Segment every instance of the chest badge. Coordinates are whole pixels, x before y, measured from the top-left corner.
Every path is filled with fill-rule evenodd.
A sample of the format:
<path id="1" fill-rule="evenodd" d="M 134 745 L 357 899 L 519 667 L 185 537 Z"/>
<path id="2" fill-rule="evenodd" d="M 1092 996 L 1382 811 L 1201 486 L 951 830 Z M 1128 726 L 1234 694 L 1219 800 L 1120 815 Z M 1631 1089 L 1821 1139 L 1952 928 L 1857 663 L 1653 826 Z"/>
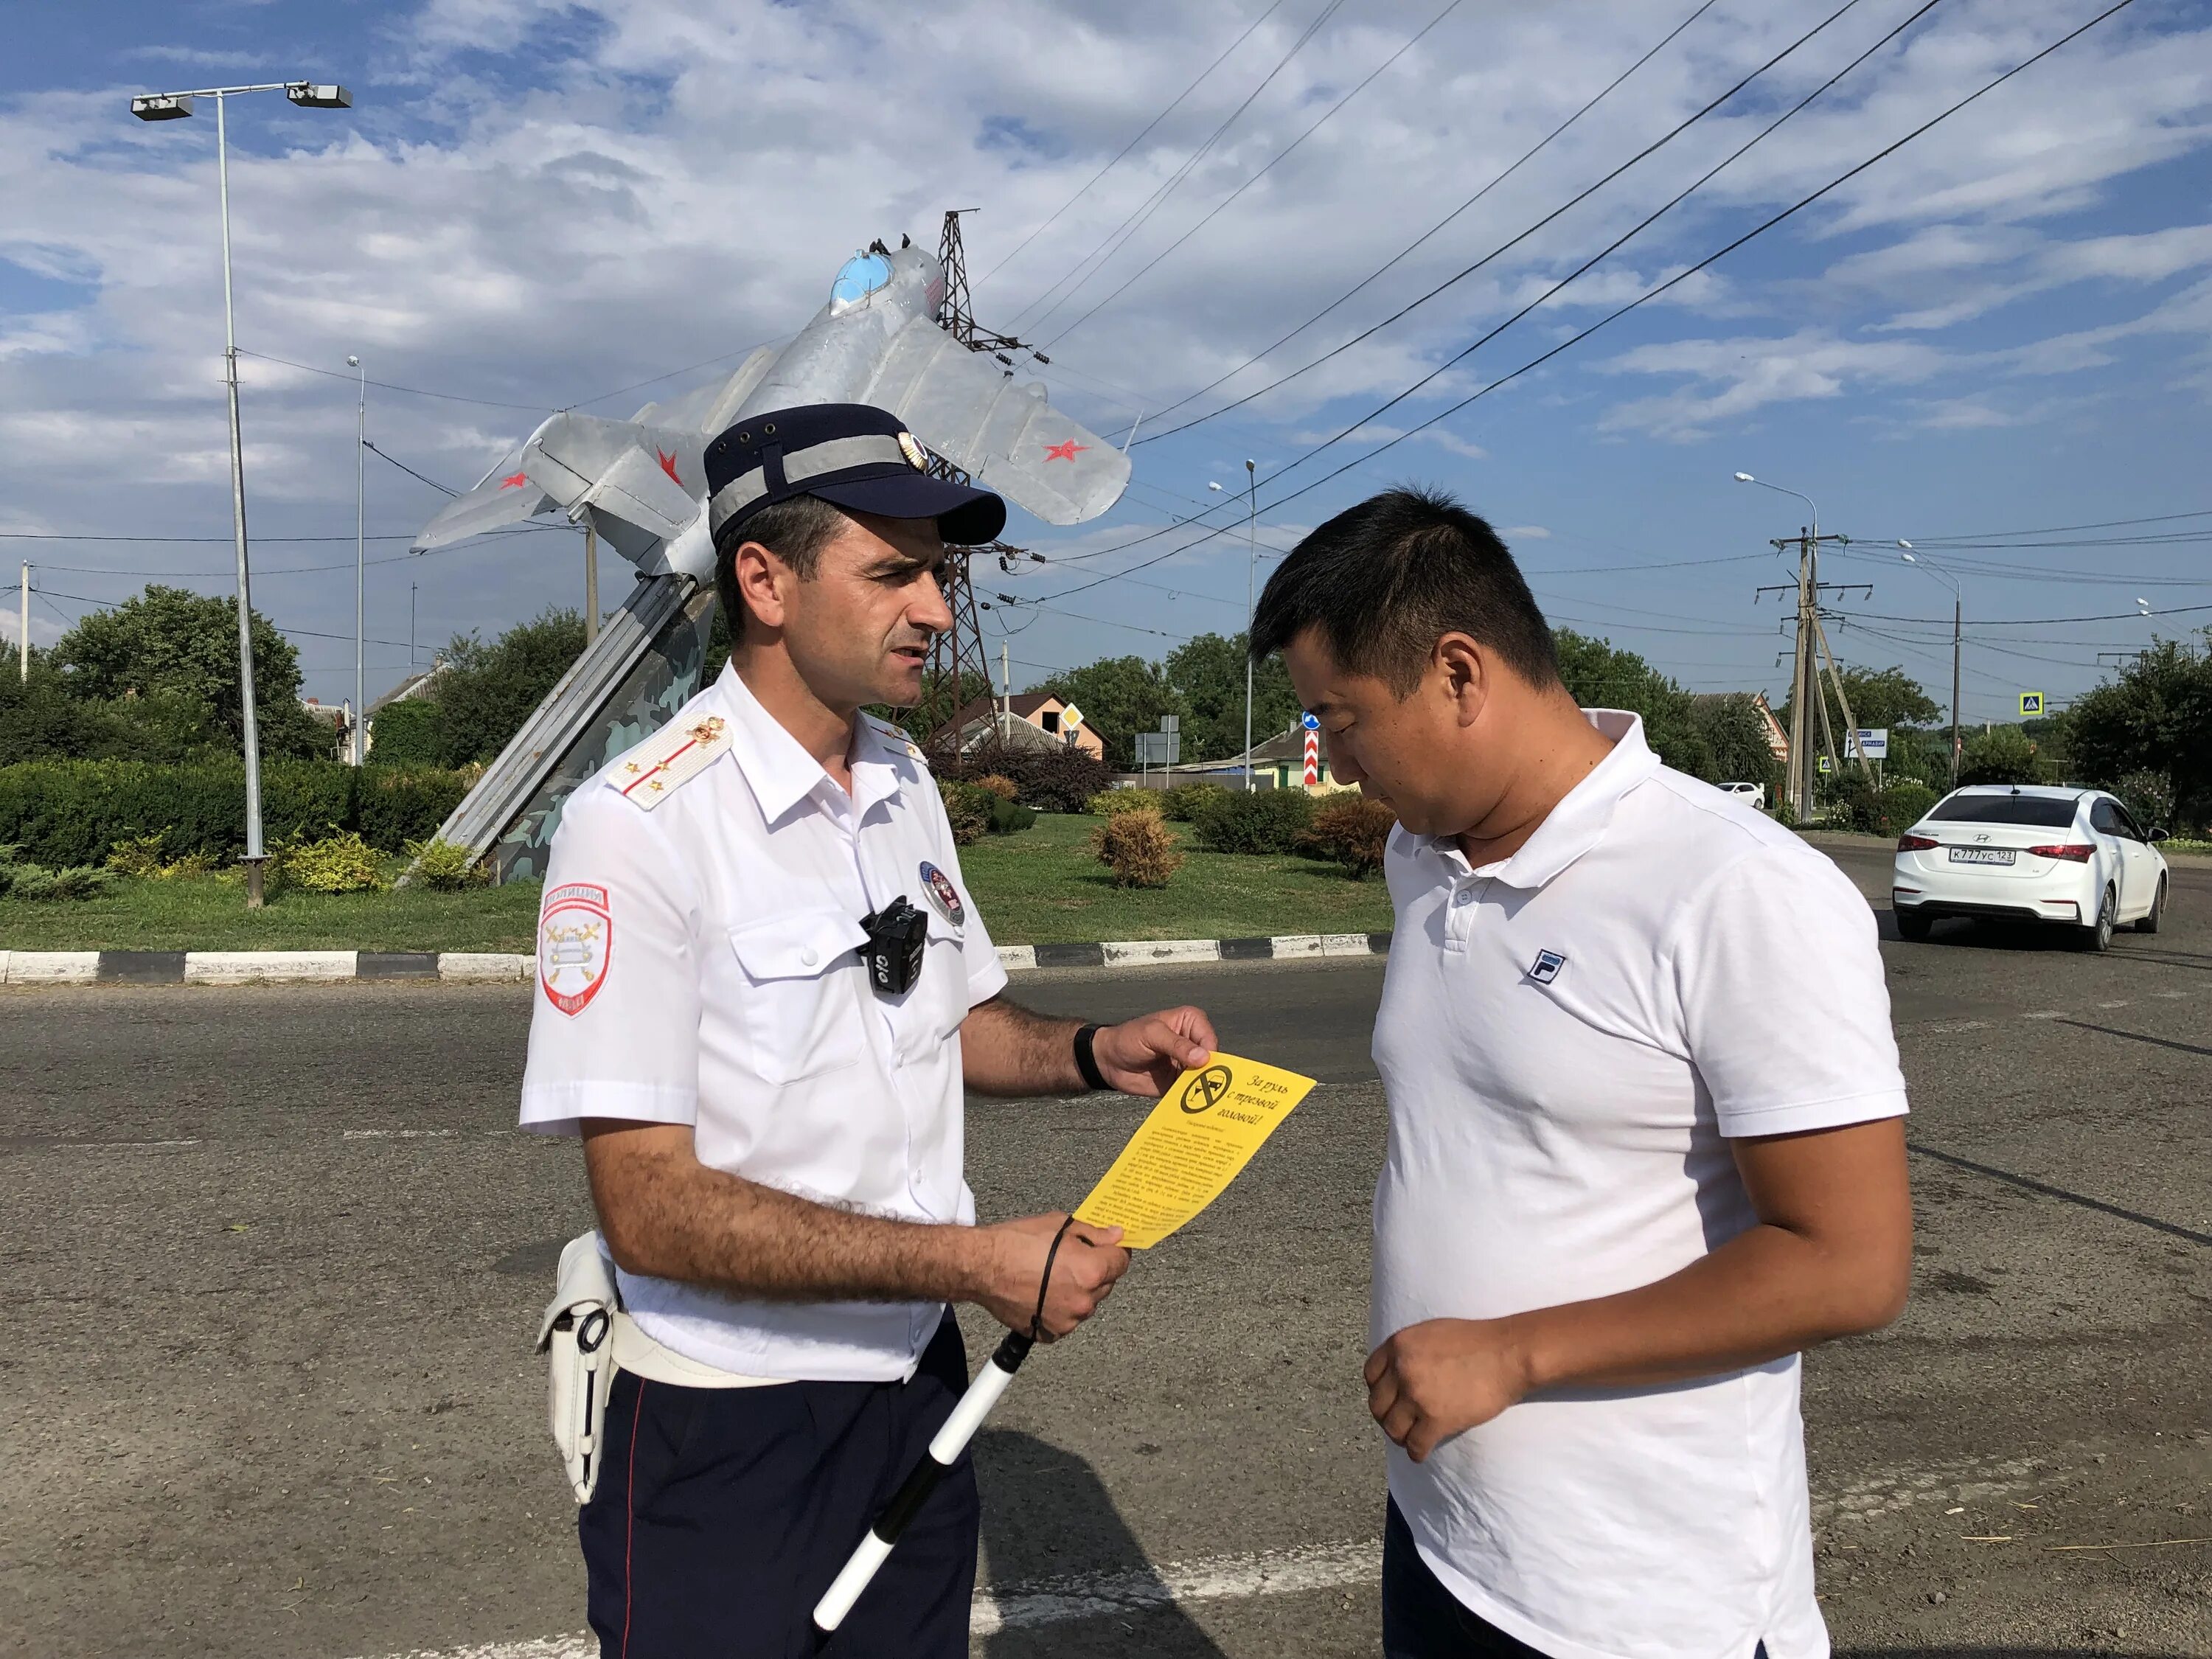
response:
<path id="1" fill-rule="evenodd" d="M 920 879 L 932 905 L 953 927 L 964 926 L 964 908 L 957 890 L 947 877 L 932 863 L 923 860 L 919 866 Z"/>
<path id="2" fill-rule="evenodd" d="M 1566 963 L 1566 959 L 1563 954 L 1551 950 L 1541 950 L 1527 972 L 1528 977 L 1540 984 L 1551 984 L 1556 980 Z"/>

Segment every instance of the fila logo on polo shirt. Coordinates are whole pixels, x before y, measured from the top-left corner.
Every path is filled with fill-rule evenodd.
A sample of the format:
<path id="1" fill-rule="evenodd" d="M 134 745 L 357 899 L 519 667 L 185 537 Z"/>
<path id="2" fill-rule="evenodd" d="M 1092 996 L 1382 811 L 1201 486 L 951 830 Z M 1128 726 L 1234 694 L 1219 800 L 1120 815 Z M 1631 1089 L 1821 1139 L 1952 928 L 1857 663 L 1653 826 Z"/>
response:
<path id="1" fill-rule="evenodd" d="M 1540 984 L 1549 984 L 1555 981 L 1565 964 L 1567 959 L 1560 953 L 1549 950 L 1541 950 L 1528 971 L 1528 977 Z"/>

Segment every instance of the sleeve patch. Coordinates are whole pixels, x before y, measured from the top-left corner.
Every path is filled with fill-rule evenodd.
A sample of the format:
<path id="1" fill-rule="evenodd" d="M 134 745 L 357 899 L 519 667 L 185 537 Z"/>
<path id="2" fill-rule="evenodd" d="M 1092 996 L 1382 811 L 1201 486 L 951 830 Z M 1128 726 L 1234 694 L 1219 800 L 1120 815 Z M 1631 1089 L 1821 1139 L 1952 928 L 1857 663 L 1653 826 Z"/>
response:
<path id="1" fill-rule="evenodd" d="M 538 981 L 550 1003 L 571 1018 L 581 1013 L 600 990 L 611 967 L 612 921 L 606 889 L 592 884 L 570 883 L 552 889 L 544 896 L 538 931 Z"/>

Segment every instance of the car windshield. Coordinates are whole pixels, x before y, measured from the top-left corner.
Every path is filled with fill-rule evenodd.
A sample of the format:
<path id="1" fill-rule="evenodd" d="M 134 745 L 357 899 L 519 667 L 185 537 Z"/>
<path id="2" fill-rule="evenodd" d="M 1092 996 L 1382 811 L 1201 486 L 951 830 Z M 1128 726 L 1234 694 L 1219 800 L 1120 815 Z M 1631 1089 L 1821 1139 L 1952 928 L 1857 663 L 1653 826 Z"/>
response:
<path id="1" fill-rule="evenodd" d="M 1956 795 L 1939 804 L 1928 817 L 1933 821 L 2053 828 L 2070 827 L 2075 819 L 2075 799 L 2021 795 Z"/>

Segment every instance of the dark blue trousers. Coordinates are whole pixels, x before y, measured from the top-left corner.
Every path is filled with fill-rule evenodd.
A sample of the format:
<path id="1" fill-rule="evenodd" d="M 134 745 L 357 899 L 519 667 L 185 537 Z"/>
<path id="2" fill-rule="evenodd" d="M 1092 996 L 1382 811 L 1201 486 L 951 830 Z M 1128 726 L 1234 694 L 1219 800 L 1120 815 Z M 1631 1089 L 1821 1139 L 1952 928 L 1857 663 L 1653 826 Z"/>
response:
<path id="1" fill-rule="evenodd" d="M 1386 1659 L 1547 1659 L 1543 1652 L 1504 1632 L 1466 1607 L 1437 1578 L 1419 1554 L 1407 1523 L 1393 1499 L 1388 1503 L 1382 1568 L 1383 1651 Z M 1765 1659 L 1763 1643 L 1755 1659 Z"/>
<path id="2" fill-rule="evenodd" d="M 605 1469 L 578 1528 L 587 1569 L 589 1618 L 605 1659 L 799 1659 L 815 1654 L 811 1612 L 881 1508 L 943 1423 L 969 1381 L 963 1342 L 949 1310 L 912 1380 L 902 1383 L 800 1382 L 732 1390 L 688 1389 L 619 1375 L 609 1401 Z M 825 1653 L 850 1659 L 967 1659 L 980 1505 L 971 1462 L 964 1453 L 911 1523 Z"/>

